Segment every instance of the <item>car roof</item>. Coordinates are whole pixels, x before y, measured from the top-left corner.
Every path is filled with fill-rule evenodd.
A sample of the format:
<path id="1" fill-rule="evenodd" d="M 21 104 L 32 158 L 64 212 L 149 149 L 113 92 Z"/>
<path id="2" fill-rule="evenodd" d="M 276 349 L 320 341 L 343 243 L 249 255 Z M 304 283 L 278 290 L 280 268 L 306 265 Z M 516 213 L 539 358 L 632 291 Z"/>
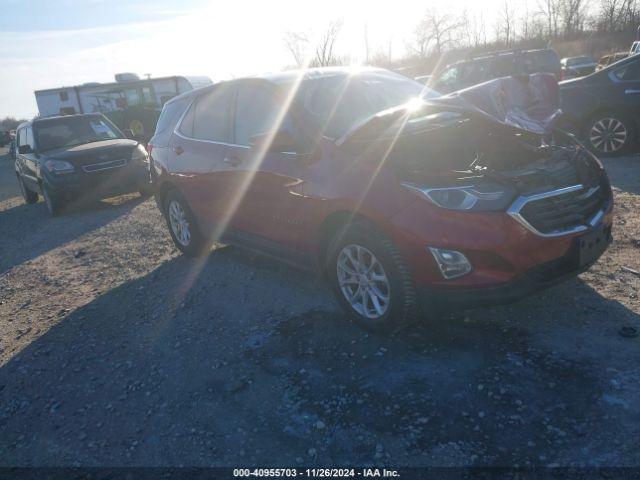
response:
<path id="1" fill-rule="evenodd" d="M 94 113 L 89 113 L 69 115 L 59 115 L 44 117 L 37 118 L 31 121 L 32 124 L 40 123 L 57 120 L 71 118 L 96 117 L 96 116 L 100 117 L 104 116 L 101 113 L 98 112 Z"/>
<path id="2" fill-rule="evenodd" d="M 46 117 L 41 117 L 30 120 L 22 123 L 17 126 L 16 130 L 21 128 L 40 123 L 67 118 L 86 117 L 103 117 L 102 113 L 97 112 L 91 113 L 68 115 L 58 115 Z"/>
<path id="3" fill-rule="evenodd" d="M 189 91 L 175 97 L 166 102 L 165 105 L 209 91 L 215 89 L 219 86 L 225 84 L 231 84 L 254 81 L 263 81 L 271 84 L 275 86 L 285 85 L 304 80 L 333 77 L 340 76 L 344 77 L 356 75 L 362 73 L 395 73 L 389 70 L 381 68 L 353 66 L 354 67 L 323 67 L 303 69 L 298 69 L 271 73 L 267 73 L 221 81 L 214 84 Z"/>
<path id="4" fill-rule="evenodd" d="M 497 58 L 515 58 L 519 56 L 525 56 L 530 54 L 543 53 L 550 53 L 557 56 L 557 54 L 552 48 L 545 48 L 541 49 L 528 49 L 522 50 L 516 49 L 512 50 L 492 51 L 470 56 L 470 57 L 458 60 L 454 62 L 447 64 L 443 69 L 455 66 L 474 63 L 482 61 L 486 61 Z"/>

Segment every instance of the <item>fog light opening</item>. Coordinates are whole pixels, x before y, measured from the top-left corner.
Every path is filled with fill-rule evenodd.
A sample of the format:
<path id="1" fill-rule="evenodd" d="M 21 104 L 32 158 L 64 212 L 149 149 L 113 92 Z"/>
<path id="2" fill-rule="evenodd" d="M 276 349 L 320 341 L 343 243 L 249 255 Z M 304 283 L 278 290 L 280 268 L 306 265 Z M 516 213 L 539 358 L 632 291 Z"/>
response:
<path id="1" fill-rule="evenodd" d="M 429 249 L 436 261 L 442 275 L 447 280 L 461 277 L 468 274 L 472 271 L 472 266 L 464 254 L 458 251 L 429 247 Z"/>

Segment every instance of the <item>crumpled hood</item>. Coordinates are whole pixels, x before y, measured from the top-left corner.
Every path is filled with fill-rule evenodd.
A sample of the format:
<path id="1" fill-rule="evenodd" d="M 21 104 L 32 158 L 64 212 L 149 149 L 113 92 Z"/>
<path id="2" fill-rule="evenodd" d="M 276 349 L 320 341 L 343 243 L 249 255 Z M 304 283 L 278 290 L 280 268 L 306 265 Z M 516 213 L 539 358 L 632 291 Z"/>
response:
<path id="1" fill-rule="evenodd" d="M 554 75 L 549 73 L 539 73 L 528 76 L 506 77 L 497 79 L 472 87 L 462 90 L 442 99 L 446 104 L 449 100 L 454 103 L 457 101 L 460 106 L 481 112 L 491 119 L 505 125 L 533 133 L 543 135 L 550 132 L 551 127 L 561 112 L 559 108 L 560 103 L 558 83 Z"/>
<path id="2" fill-rule="evenodd" d="M 354 141 L 363 140 L 387 133 L 397 135 L 413 128 L 428 128 L 431 121 L 436 128 L 443 122 L 442 113 L 458 114 L 487 120 L 495 124 L 536 135 L 544 135 L 550 132 L 561 113 L 559 106 L 559 90 L 557 81 L 554 75 L 549 73 L 540 73 L 526 76 L 500 78 L 443 96 L 427 100 L 420 104 L 408 104 L 380 112 L 356 126 L 335 143 L 340 145 Z"/>

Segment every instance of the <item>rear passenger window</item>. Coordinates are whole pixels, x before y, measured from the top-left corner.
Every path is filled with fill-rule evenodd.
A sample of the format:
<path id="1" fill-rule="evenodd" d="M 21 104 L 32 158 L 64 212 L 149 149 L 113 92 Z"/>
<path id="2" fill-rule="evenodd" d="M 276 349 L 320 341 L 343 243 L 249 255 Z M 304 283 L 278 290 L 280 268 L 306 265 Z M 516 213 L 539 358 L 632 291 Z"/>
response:
<path id="1" fill-rule="evenodd" d="M 271 94 L 266 90 L 260 87 L 244 85 L 239 87 L 236 103 L 235 126 L 235 132 L 234 142 L 239 145 L 250 145 L 250 139 L 255 135 L 272 131 L 283 127 L 283 125 L 278 125 L 278 118 L 280 111 Z M 283 123 L 287 121 L 283 119 Z M 288 128 L 287 124 L 284 128 Z"/>
<path id="2" fill-rule="evenodd" d="M 223 142 L 227 142 L 229 138 L 229 116 L 234 90 L 233 86 L 225 85 L 220 85 L 213 91 L 198 98 L 185 120 L 189 121 L 188 116 L 193 115 L 192 137 L 197 139 Z M 188 123 L 184 126 L 188 129 Z"/>
<path id="3" fill-rule="evenodd" d="M 163 108 L 157 123 L 155 131 L 155 136 L 163 132 L 176 122 L 178 118 L 183 112 L 189 99 L 188 97 L 183 99 L 177 100 L 166 104 Z"/>
<path id="4" fill-rule="evenodd" d="M 193 138 L 193 131 L 194 115 L 196 102 L 194 102 L 189 108 L 182 121 L 179 127 L 179 132 L 188 137 Z"/>

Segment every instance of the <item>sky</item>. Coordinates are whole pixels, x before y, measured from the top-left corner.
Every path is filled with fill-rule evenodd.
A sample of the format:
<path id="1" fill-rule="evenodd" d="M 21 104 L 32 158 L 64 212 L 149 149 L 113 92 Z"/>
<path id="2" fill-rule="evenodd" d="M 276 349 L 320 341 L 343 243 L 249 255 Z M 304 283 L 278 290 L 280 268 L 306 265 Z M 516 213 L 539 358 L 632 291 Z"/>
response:
<path id="1" fill-rule="evenodd" d="M 310 37 L 319 36 L 331 22 L 339 21 L 343 24 L 336 48 L 339 55 L 348 55 L 356 64 L 365 58 L 365 29 L 371 53 L 391 47 L 393 57 L 404 55 L 417 22 L 431 6 L 458 14 L 465 8 L 475 12 L 481 7 L 486 19 L 497 14 L 501 0 L 399 0 L 379 2 L 372 0 L 184 0 L 180 1 L 158 0 L 0 0 L 0 109 L 0 118 L 7 116 L 29 118 L 38 113 L 33 90 L 81 84 L 85 82 L 110 82 L 119 71 L 157 76 L 174 75 L 205 75 L 216 80 L 280 70 L 294 62 L 283 41 L 287 31 L 305 32 Z"/>

